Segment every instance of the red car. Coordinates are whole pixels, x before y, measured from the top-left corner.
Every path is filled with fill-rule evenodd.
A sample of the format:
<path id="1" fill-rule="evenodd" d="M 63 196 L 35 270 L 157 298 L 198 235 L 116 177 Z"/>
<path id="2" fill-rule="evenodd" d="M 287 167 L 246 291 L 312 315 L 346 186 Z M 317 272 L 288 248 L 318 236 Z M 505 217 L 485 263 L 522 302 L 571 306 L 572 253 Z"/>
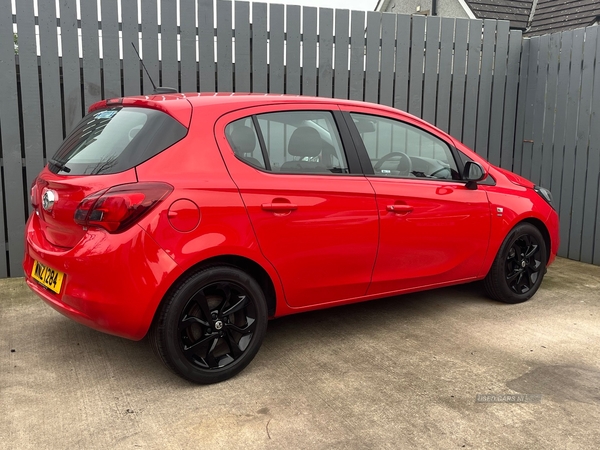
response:
<path id="1" fill-rule="evenodd" d="M 482 280 L 491 298 L 510 303 L 524 302 L 536 292 L 559 246 L 558 219 L 549 191 L 485 161 L 449 135 L 415 117 L 388 107 L 360 102 L 296 96 L 193 93 L 119 98 L 95 103 L 38 176 L 31 189 L 32 214 L 27 223 L 24 268 L 28 285 L 48 304 L 66 316 L 95 329 L 134 340 L 147 336 L 163 362 L 182 377 L 198 383 L 215 383 L 234 376 L 253 360 L 265 335 L 268 318 L 478 280 Z"/>

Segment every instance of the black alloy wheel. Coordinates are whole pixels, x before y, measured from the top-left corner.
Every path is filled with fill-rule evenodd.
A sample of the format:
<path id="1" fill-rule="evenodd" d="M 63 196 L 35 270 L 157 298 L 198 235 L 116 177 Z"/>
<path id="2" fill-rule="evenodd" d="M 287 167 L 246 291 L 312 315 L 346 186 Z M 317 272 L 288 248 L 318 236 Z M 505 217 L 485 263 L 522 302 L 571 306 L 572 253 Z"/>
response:
<path id="1" fill-rule="evenodd" d="M 511 290 L 517 294 L 525 294 L 535 286 L 543 266 L 540 256 L 540 244 L 535 238 L 530 235 L 521 235 L 513 244 L 508 251 L 505 270 L 506 281 Z"/>
<path id="2" fill-rule="evenodd" d="M 264 295 L 257 282 L 239 269 L 224 266 L 207 269 L 192 275 L 184 281 L 172 295 L 166 298 L 151 330 L 150 339 L 157 354 L 168 367 L 184 378 L 197 383 L 206 384 L 222 381 L 234 376 L 247 366 L 257 353 L 266 332 L 267 320 L 267 310 Z"/>
<path id="3" fill-rule="evenodd" d="M 533 224 L 524 222 L 516 226 L 506 237 L 495 259 L 489 272 L 484 280 L 484 285 L 488 295 L 494 299 L 507 303 L 519 303 L 530 299 L 537 291 L 541 283 L 546 270 L 547 252 L 546 244 L 540 231 Z"/>

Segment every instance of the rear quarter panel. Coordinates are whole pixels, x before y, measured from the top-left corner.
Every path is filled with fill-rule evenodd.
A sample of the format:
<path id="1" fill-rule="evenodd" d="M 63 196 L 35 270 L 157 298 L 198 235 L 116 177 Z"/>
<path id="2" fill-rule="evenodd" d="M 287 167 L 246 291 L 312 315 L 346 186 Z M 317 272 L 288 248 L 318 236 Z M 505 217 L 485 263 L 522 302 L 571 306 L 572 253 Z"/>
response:
<path id="1" fill-rule="evenodd" d="M 140 225 L 176 263 L 183 272 L 212 257 L 231 255 L 245 257 L 257 263 L 267 272 L 274 284 L 277 299 L 283 299 L 283 292 L 277 275 L 273 268 L 264 258 L 257 243 L 256 237 L 237 187 L 232 180 L 226 168 L 215 142 L 213 128 L 215 118 L 210 111 L 200 111 L 196 108 L 192 117 L 190 129 L 185 139 L 138 167 L 137 172 L 139 181 L 163 181 L 172 185 L 174 190 L 159 207 L 158 211 L 142 219 Z M 187 199 L 196 204 L 200 213 L 198 226 L 189 231 L 178 231 L 171 224 L 168 217 L 169 207 L 179 199 Z"/>

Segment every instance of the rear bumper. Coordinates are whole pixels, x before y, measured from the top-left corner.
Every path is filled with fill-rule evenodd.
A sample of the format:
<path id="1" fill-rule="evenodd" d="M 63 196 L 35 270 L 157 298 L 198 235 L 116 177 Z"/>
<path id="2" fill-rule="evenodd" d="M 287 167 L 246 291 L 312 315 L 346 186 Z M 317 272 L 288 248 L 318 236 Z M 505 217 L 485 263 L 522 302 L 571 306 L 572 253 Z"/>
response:
<path id="1" fill-rule="evenodd" d="M 100 331 L 134 340 L 142 339 L 150 327 L 156 309 L 171 283 L 180 275 L 181 271 L 174 261 L 138 225 L 120 234 L 110 234 L 102 230 L 89 230 L 81 241 L 71 249 L 59 249 L 48 243 L 40 230 L 39 218 L 33 213 L 26 225 L 26 239 L 23 266 L 28 286 L 48 304 L 62 314 L 80 323 Z M 60 293 L 56 294 L 40 285 L 31 275 L 34 259 L 65 274 Z"/>

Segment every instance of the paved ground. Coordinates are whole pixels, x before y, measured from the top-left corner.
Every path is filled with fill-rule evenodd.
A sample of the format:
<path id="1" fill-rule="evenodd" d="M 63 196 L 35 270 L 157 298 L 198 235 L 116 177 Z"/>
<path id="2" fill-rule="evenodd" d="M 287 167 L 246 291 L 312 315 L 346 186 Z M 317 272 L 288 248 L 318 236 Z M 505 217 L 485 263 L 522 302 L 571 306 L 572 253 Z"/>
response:
<path id="1" fill-rule="evenodd" d="M 548 273 L 540 292 L 528 304 L 504 305 L 485 299 L 479 285 L 462 286 L 294 316 L 270 322 L 265 344 L 251 366 L 231 381 L 207 387 L 193 385 L 166 371 L 152 354 L 147 341 L 132 342 L 95 332 L 66 319 L 35 298 L 19 279 L 0 281 L 0 448 L 112 449 L 117 448 L 173 449 L 216 448 L 239 449 L 494 448 L 510 449 L 539 448 L 589 449 L 600 447 L 600 268 L 559 259 Z M 542 394 L 541 403 L 476 403 L 476 394 L 520 394 Z"/>

